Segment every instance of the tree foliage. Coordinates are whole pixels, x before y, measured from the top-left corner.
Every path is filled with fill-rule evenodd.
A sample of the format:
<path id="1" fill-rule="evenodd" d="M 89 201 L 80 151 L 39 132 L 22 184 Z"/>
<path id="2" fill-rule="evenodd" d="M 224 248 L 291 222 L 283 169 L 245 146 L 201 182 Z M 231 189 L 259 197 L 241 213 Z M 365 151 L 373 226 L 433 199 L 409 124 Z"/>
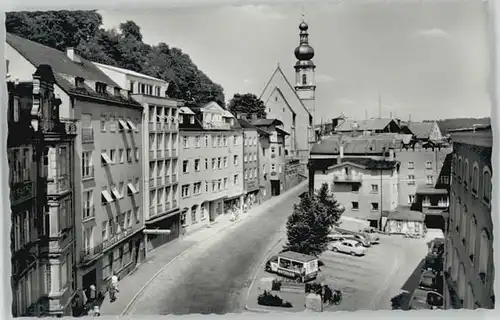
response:
<path id="1" fill-rule="evenodd" d="M 243 94 L 235 94 L 231 100 L 229 101 L 228 110 L 234 114 L 238 114 L 245 113 L 250 116 L 250 115 L 255 114 L 260 118 L 266 118 L 267 114 L 265 110 L 266 110 L 264 102 L 260 99 L 254 94 L 250 93 Z"/>
<path id="2" fill-rule="evenodd" d="M 322 253 L 326 249 L 328 242 L 328 235 L 332 226 L 338 222 L 342 213 L 338 206 L 336 201 L 328 188 L 327 184 L 324 184 L 317 194 L 312 194 L 306 193 L 301 199 L 299 203 L 294 206 L 293 212 L 289 217 L 287 221 L 287 242 L 284 249 L 306 254 L 317 256 Z"/>
<path id="3" fill-rule="evenodd" d="M 224 106 L 224 98 L 223 89 L 220 85 L 213 82 L 196 66 L 188 55 L 177 48 L 172 48 L 163 42 L 152 46 L 144 43 L 140 28 L 134 21 L 126 21 L 120 24 L 119 30 L 112 29 L 108 30 L 101 28 L 102 22 L 102 16 L 95 10 L 88 11 L 54 11 L 32 12 L 7 12 L 6 17 L 6 31 L 62 51 L 69 47 L 74 47 L 83 58 L 97 62 L 128 69 L 168 81 L 170 84 L 167 94 L 174 98 L 184 99 L 188 96 L 200 103 L 215 101 Z"/>

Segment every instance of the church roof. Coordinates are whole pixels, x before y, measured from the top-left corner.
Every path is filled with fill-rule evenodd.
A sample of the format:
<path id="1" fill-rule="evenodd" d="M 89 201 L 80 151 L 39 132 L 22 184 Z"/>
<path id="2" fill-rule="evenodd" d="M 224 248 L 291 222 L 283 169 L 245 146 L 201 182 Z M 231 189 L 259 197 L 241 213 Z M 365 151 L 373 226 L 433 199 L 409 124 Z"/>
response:
<path id="1" fill-rule="evenodd" d="M 283 78 L 288 88 L 292 91 L 294 96 L 297 100 L 298 102 L 304 109 L 308 114 L 310 114 L 308 110 L 301 100 L 297 94 L 297 93 L 286 77 L 279 65 L 278 65 L 263 90 L 260 96 L 259 95 L 259 99 L 262 99 L 264 94 L 267 90 L 268 88 L 271 84 L 273 79 L 276 75 L 276 74 L 280 74 Z M 282 91 L 280 88 L 280 93 L 282 93 Z"/>

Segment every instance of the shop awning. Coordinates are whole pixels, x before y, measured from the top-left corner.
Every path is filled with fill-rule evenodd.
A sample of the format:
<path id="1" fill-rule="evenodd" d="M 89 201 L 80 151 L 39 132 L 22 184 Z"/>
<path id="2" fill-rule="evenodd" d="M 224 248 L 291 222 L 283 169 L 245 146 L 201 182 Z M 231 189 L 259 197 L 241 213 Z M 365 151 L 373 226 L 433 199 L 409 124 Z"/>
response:
<path id="1" fill-rule="evenodd" d="M 102 190 L 101 194 L 103 199 L 105 200 L 102 202 L 109 203 L 113 202 L 113 199 L 109 192 L 106 190 Z"/>
<path id="2" fill-rule="evenodd" d="M 103 160 L 104 160 L 106 164 L 111 164 L 113 163 L 109 156 L 107 154 L 103 152 L 102 154 L 101 152 L 101 156 Z"/>
<path id="3" fill-rule="evenodd" d="M 129 128 L 126 122 L 125 121 L 120 119 L 119 121 L 118 119 L 118 121 L 120 125 L 121 129 L 125 130 Z"/>
<path id="4" fill-rule="evenodd" d="M 236 199 L 237 199 L 242 195 L 237 195 L 233 196 L 228 196 L 224 197 L 223 201 L 224 200 L 225 201 L 230 201 Z"/>
<path id="5" fill-rule="evenodd" d="M 137 130 L 137 128 L 133 122 L 129 120 L 127 120 L 127 123 L 132 130 Z"/>
<path id="6" fill-rule="evenodd" d="M 127 186 L 129 190 L 132 194 L 137 194 L 138 192 L 138 191 L 132 183 L 128 183 Z"/>

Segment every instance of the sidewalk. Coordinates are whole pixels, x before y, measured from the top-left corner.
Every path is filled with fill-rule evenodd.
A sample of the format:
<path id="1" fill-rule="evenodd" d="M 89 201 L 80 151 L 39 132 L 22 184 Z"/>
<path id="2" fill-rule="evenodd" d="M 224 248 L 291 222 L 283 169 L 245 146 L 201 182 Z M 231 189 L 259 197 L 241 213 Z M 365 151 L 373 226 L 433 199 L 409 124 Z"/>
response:
<path id="1" fill-rule="evenodd" d="M 285 192 L 279 196 L 272 198 L 267 201 L 253 207 L 246 212 L 241 214 L 237 220 L 231 221 L 229 217 L 223 216 L 219 217 L 216 222 L 191 234 L 189 234 L 157 248 L 147 253 L 146 261 L 138 265 L 134 271 L 119 281 L 119 286 L 120 291 L 115 302 L 111 303 L 107 294 L 100 308 L 101 315 L 124 315 L 135 300 L 151 281 L 167 267 L 196 245 L 209 239 L 231 228 L 247 218 L 258 215 L 281 201 L 289 195 L 299 191 L 306 185 L 307 181 L 305 181 Z"/>

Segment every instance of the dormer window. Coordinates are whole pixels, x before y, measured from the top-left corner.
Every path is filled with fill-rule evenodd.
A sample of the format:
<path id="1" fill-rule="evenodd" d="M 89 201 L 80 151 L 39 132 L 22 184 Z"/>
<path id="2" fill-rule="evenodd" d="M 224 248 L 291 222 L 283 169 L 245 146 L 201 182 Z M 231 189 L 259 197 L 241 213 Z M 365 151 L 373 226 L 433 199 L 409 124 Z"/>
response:
<path id="1" fill-rule="evenodd" d="M 120 96 L 120 91 L 122 90 L 118 87 L 114 87 L 114 96 L 118 96 L 116 97 Z"/>
<path id="2" fill-rule="evenodd" d="M 194 124 L 195 121 L 194 116 L 190 116 L 190 124 Z"/>
<path id="3" fill-rule="evenodd" d="M 99 93 L 104 94 L 106 93 L 107 85 L 103 83 L 97 82 L 96 81 L 95 87 L 95 91 Z"/>
<path id="4" fill-rule="evenodd" d="M 78 88 L 82 88 L 84 87 L 85 79 L 80 77 L 76 77 L 75 80 L 75 87 Z"/>

